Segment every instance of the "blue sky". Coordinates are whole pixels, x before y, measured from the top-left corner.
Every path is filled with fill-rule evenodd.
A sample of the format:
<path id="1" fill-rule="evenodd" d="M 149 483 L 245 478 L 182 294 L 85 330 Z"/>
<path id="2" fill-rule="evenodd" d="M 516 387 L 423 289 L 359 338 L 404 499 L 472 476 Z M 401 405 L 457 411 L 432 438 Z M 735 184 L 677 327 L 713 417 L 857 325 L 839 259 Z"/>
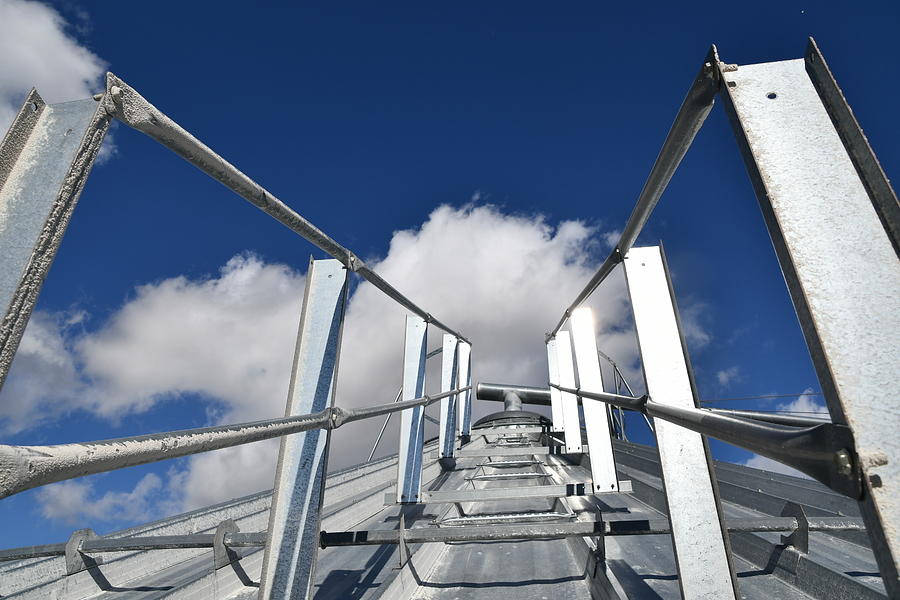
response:
<path id="1" fill-rule="evenodd" d="M 125 3 L 62 3 L 47 5 L 0 0 L 0 47 L 19 56 L 0 66 L 0 117 L 17 107 L 32 84 L 53 103 L 99 92 L 101 72 L 112 70 L 173 118 L 332 236 L 374 262 L 398 288 L 474 339 L 474 377 L 537 385 L 546 379 L 542 332 L 548 330 L 609 249 L 608 236 L 624 224 L 685 92 L 712 42 L 724 61 L 743 64 L 801 57 L 809 34 L 815 36 L 889 176 L 900 171 L 900 120 L 892 100 L 898 93 L 897 7 L 890 3 L 761 3 L 690 8 L 665 3 L 609 8 L 587 3 L 395 3 L 250 5 L 246 3 L 180 4 L 154 10 Z M 113 129 L 109 156 L 90 178 L 41 295 L 35 324 L 0 398 L 4 444 L 45 444 L 113 437 L 279 415 L 283 402 L 308 257 L 323 254 L 148 138 L 123 126 Z M 820 391 L 747 175 L 722 109 L 716 106 L 638 243 L 665 243 L 702 399 Z M 73 529 L 88 526 L 102 532 L 271 485 L 272 445 L 137 468 L 28 492 L 0 502 L 3 547 L 65 540 Z M 403 314 L 361 285 L 351 304 L 338 403 L 353 405 L 389 401 L 397 391 Z M 621 279 L 612 279 L 593 300 L 601 325 L 600 345 L 640 380 Z M 342 446 L 331 458 L 343 466 L 364 459 L 377 426 L 370 424 L 334 437 Z M 716 457 L 741 463 L 751 458 L 746 452 L 713 442 Z M 730 404 L 770 409 L 798 400 L 794 397 Z M 649 432 L 636 420 L 629 423 L 634 440 L 649 442 Z M 813 395 L 800 400 L 811 410 L 820 399 Z M 434 330 L 428 346 L 441 342 Z"/>

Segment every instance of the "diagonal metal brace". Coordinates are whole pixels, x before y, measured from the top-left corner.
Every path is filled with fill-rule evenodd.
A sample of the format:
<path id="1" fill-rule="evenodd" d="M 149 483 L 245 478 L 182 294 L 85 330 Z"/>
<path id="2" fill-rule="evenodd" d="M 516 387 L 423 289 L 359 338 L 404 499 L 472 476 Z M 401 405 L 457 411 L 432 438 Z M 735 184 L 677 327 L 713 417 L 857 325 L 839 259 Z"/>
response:
<path id="1" fill-rule="evenodd" d="M 648 396 L 634 398 L 605 393 L 588 392 L 577 388 L 569 388 L 553 385 L 562 391 L 606 402 L 612 405 L 635 410 L 751 451 L 797 469 L 843 495 L 856 499 L 862 499 L 862 485 L 859 459 L 853 450 L 855 445 L 851 429 L 844 425 L 828 423 L 812 427 L 789 427 L 719 414 L 704 409 L 670 406 L 655 402 Z"/>

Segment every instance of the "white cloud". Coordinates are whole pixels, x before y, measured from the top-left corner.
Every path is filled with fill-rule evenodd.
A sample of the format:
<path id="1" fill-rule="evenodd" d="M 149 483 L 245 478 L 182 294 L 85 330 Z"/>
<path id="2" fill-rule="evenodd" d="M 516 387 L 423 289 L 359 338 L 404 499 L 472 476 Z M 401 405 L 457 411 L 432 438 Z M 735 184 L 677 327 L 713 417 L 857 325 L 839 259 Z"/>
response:
<path id="1" fill-rule="evenodd" d="M 199 280 L 177 277 L 142 286 L 101 328 L 67 343 L 62 332 L 56 342 L 62 374 L 78 380 L 71 365 L 80 365 L 81 383 L 71 383 L 74 404 L 110 420 L 147 410 L 183 393 L 198 393 L 209 399 L 211 423 L 231 423 L 283 415 L 305 278 L 285 265 L 268 264 L 249 254 L 230 260 L 217 276 Z M 420 228 L 395 232 L 386 257 L 369 261 L 378 272 L 416 302 L 473 340 L 473 379 L 545 386 L 547 380 L 544 335 L 595 269 L 591 252 L 598 232 L 582 223 L 569 221 L 552 228 L 539 217 L 509 216 L 493 206 L 438 207 Z M 392 401 L 400 384 L 405 310 L 367 283 L 361 283 L 350 300 L 344 331 L 337 396 L 339 405 L 351 407 Z M 277 441 L 196 456 L 177 464 L 170 473 L 167 502 L 174 510 L 192 508 L 272 486 Z M 634 382 L 637 355 L 623 279 L 617 272 L 589 300 L 595 308 L 600 347 L 621 364 Z M 353 423 L 333 432 L 331 467 L 351 465 L 366 457 L 378 427 L 375 423 Z M 439 357 L 429 362 L 428 390 L 438 387 Z M 382 443 L 383 453 L 396 452 L 396 422 Z M 9 382 L 35 375 L 20 366 L 18 357 Z M 443 332 L 430 328 L 429 348 L 438 347 Z M 476 417 L 501 407 L 476 403 Z M 236 469 L 253 477 L 233 478 Z"/>
<path id="2" fill-rule="evenodd" d="M 830 416 L 827 413 L 827 407 L 820 401 L 811 388 L 807 388 L 797 399 L 786 403 L 777 404 L 776 410 L 803 413 L 821 413 L 821 418 L 825 420 L 830 420 Z M 817 418 L 815 414 L 806 414 L 805 416 Z"/>
<path id="3" fill-rule="evenodd" d="M 0 0 L 0 54 L 3 58 L 3 66 L 0 70 L 0 134 L 5 133 L 32 87 L 36 88 L 46 102 L 51 103 L 87 98 L 103 89 L 102 77 L 107 67 L 105 62 L 81 44 L 69 34 L 70 26 L 58 12 L 43 3 L 21 0 Z M 114 154 L 114 146 L 108 138 L 101 152 L 101 163 Z"/>
<path id="4" fill-rule="evenodd" d="M 37 311 L 32 316 L 16 354 L 10 374 L 0 394 L 0 433 L 10 435 L 28 428 L 35 428 L 48 421 L 54 420 L 79 406 L 83 386 L 77 372 L 75 358 L 71 351 L 67 339 L 73 327 L 77 326 L 83 316 L 82 312 L 71 315 L 49 313 Z"/>
<path id="5" fill-rule="evenodd" d="M 96 493 L 91 482 L 85 479 L 66 481 L 42 487 L 37 493 L 40 511 L 44 518 L 60 520 L 72 525 L 82 524 L 88 519 L 99 521 L 146 521 L 159 515 L 155 508 L 155 497 L 163 487 L 161 478 L 155 474 L 149 473 L 142 477 L 130 492 L 109 491 L 101 495 Z"/>
<path id="6" fill-rule="evenodd" d="M 736 366 L 733 366 L 723 370 L 719 370 L 716 374 L 717 379 L 720 386 L 725 387 L 734 381 L 738 381 L 740 378 L 740 368 Z"/>
<path id="7" fill-rule="evenodd" d="M 194 281 L 178 277 L 138 287 L 133 297 L 95 333 L 84 337 L 76 344 L 76 351 L 92 387 L 89 403 L 92 411 L 107 418 L 148 410 L 158 402 L 183 393 L 201 393 L 221 404 L 220 419 L 246 420 L 283 413 L 305 278 L 283 265 L 265 264 L 252 254 L 233 257 L 221 270 L 218 277 Z"/>

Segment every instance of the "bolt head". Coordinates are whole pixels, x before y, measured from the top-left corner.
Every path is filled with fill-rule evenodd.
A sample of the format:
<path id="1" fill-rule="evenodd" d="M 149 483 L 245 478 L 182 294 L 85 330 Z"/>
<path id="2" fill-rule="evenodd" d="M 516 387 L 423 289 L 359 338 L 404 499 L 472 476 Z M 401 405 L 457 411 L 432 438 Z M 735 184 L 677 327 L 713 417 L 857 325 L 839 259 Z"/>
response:
<path id="1" fill-rule="evenodd" d="M 851 474 L 853 469 L 852 459 L 850 454 L 845 448 L 836 452 L 834 459 L 837 470 L 839 474 L 846 476 Z"/>

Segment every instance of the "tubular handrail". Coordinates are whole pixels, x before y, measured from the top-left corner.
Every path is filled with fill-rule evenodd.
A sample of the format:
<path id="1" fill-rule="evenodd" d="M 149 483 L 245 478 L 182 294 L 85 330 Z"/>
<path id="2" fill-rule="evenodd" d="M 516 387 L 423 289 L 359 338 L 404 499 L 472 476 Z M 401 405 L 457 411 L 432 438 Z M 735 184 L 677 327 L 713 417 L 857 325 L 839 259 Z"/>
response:
<path id="1" fill-rule="evenodd" d="M 834 490 L 855 499 L 859 499 L 862 492 L 859 466 L 851 451 L 854 445 L 851 431 L 848 427 L 827 422 L 810 427 L 793 427 L 716 413 L 704 409 L 672 406 L 655 402 L 647 395 L 638 398 L 586 391 L 552 384 L 550 385 L 564 392 L 641 412 L 756 453 L 799 470 Z"/>
<path id="2" fill-rule="evenodd" d="M 347 423 L 420 406 L 427 406 L 443 398 L 469 390 L 471 385 L 434 395 L 356 409 L 334 407 L 310 414 L 230 425 L 184 430 L 92 442 L 45 446 L 20 446 L 0 445 L 0 499 L 28 489 L 77 477 L 261 441 L 313 429 L 335 429 Z"/>
<path id="3" fill-rule="evenodd" d="M 350 250 L 329 236 L 199 140 L 150 103 L 136 91 L 112 73 L 107 73 L 107 92 L 103 99 L 106 110 L 119 121 L 149 136 L 274 218 L 336 259 L 411 312 L 433 325 L 465 342 L 469 340 L 417 305 L 377 274 Z"/>
<path id="4" fill-rule="evenodd" d="M 568 307 L 555 327 L 545 338 L 549 341 L 562 328 L 573 311 L 580 306 L 611 273 L 629 251 L 649 218 L 657 203 L 706 118 L 712 108 L 719 84 L 717 75 L 718 57 L 714 45 L 708 55 L 706 61 L 685 97 L 642 190 L 617 244 L 572 303 Z"/>

